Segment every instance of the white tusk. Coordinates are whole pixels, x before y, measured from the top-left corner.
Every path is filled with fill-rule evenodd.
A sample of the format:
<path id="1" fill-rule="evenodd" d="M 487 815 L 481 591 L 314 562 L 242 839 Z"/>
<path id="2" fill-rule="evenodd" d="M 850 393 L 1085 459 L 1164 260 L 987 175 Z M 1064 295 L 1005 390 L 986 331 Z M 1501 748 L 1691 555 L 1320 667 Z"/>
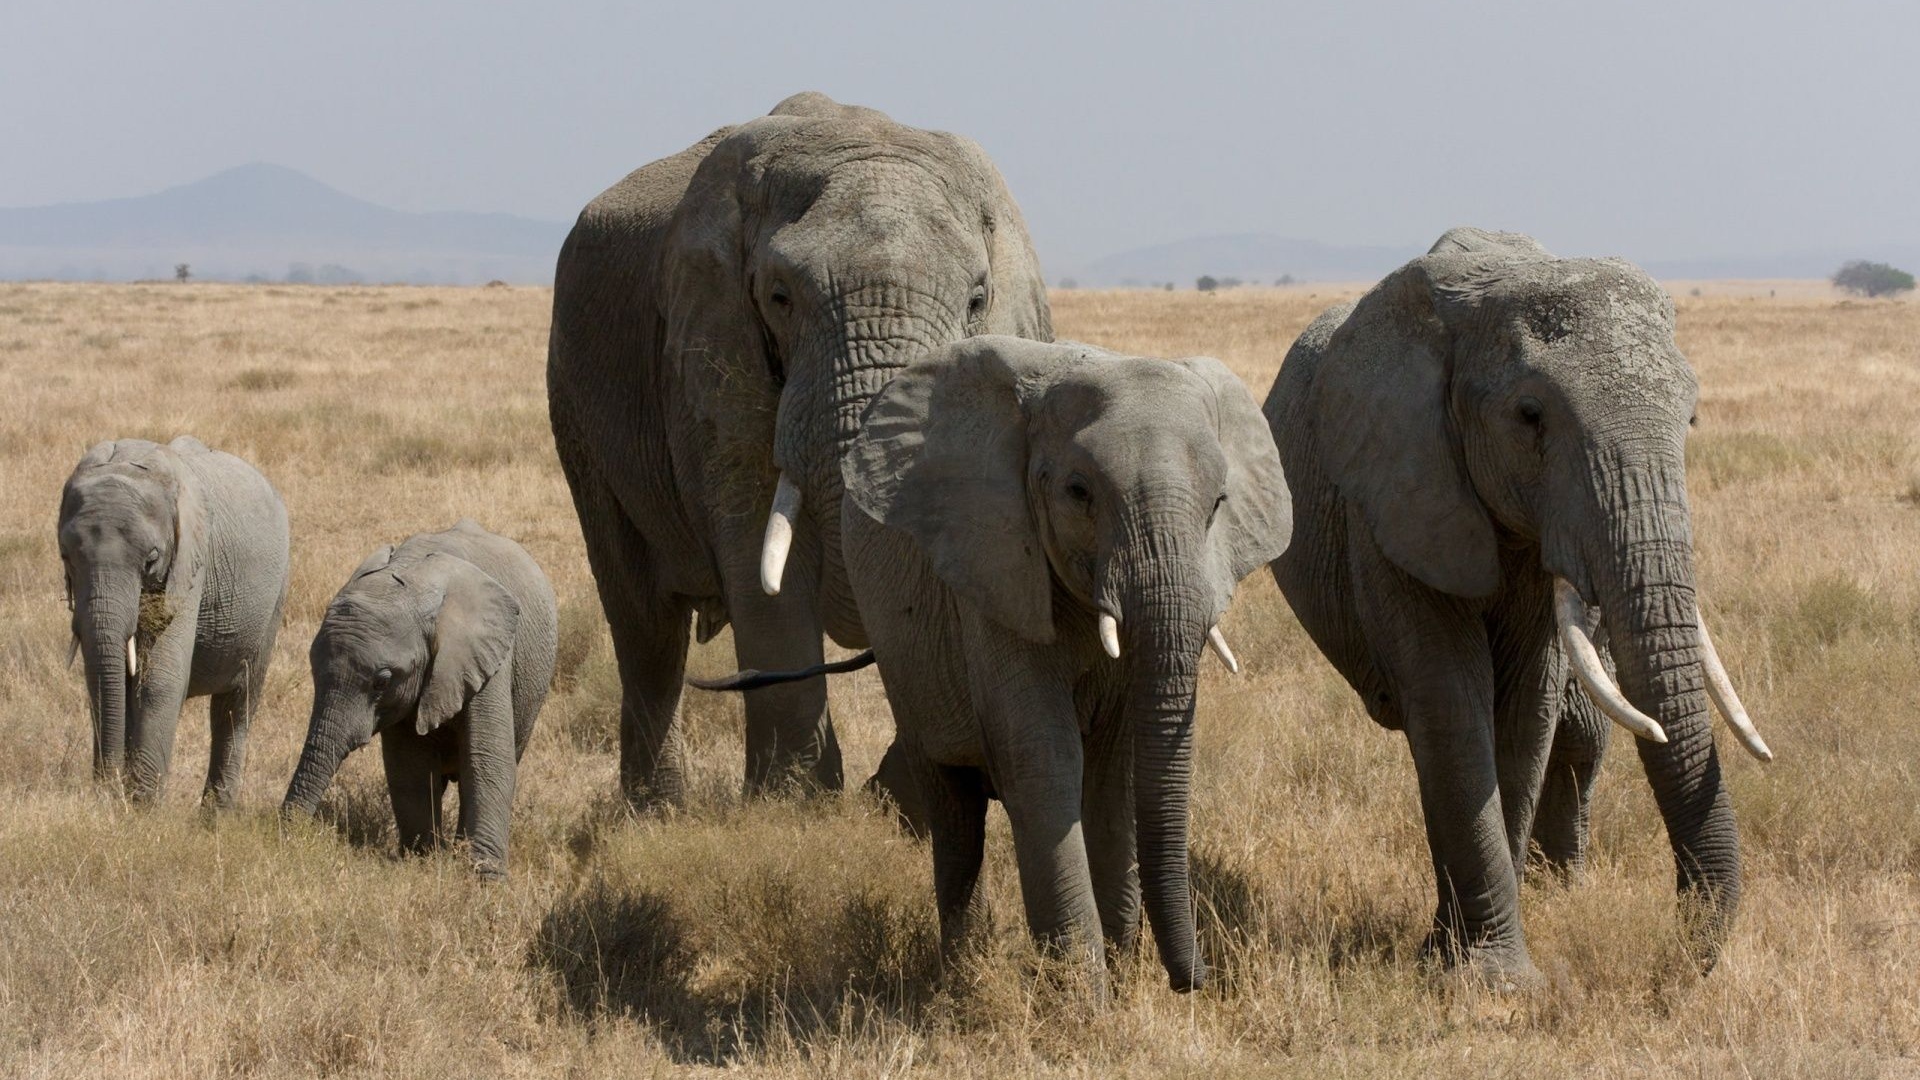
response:
<path id="1" fill-rule="evenodd" d="M 801 505 L 801 493 L 783 471 L 779 477 L 764 537 L 760 569 L 763 591 L 771 597 L 779 594 L 785 567 L 792 541 L 794 522 Z"/>
<path id="2" fill-rule="evenodd" d="M 127 638 L 127 673 L 129 677 L 138 675 L 138 662 L 137 651 L 134 637 Z"/>
<path id="3" fill-rule="evenodd" d="M 1207 641 L 1210 646 L 1231 673 L 1237 675 L 1239 671 L 1239 665 L 1217 624 L 1207 630 Z"/>
<path id="4" fill-rule="evenodd" d="M 70 669 L 78 653 L 80 642 L 78 636 L 73 634 L 70 639 L 66 662 L 66 666 Z"/>
<path id="5" fill-rule="evenodd" d="M 1656 721 L 1642 713 L 1626 700 L 1609 677 L 1585 628 L 1586 606 L 1576 589 L 1564 579 L 1555 577 L 1555 616 L 1563 646 L 1568 655 L 1569 665 L 1586 694 L 1610 718 L 1639 737 L 1657 743 L 1666 743 L 1668 739 L 1663 729 Z"/>
<path id="6" fill-rule="evenodd" d="M 1102 646 L 1110 657 L 1116 659 L 1120 658 L 1120 648 L 1117 619 L 1112 615 L 1104 611 L 1099 614 L 1098 631 Z"/>
<path id="7" fill-rule="evenodd" d="M 1696 610 L 1696 620 L 1702 652 L 1702 660 L 1709 694 L 1717 709 L 1732 729 L 1741 745 L 1754 757 L 1763 762 L 1772 762 L 1774 755 L 1761 736 L 1738 698 L 1730 679 L 1704 624 Z"/>

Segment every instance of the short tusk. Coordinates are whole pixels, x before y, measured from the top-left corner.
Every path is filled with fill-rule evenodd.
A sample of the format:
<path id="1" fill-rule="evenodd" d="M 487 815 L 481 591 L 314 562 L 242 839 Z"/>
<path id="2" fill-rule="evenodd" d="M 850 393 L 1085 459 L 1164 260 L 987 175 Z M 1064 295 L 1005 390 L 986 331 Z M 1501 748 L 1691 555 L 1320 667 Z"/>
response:
<path id="1" fill-rule="evenodd" d="M 1657 743 L 1666 743 L 1668 739 L 1662 727 L 1627 701 L 1609 677 L 1585 628 L 1585 605 L 1576 589 L 1564 579 L 1555 577 L 1555 615 L 1561 640 L 1568 657 L 1569 665 L 1585 693 L 1608 717 L 1641 738 Z"/>
<path id="2" fill-rule="evenodd" d="M 801 506 L 801 493 L 783 471 L 779 477 L 764 536 L 760 568 L 762 590 L 769 596 L 778 595 L 781 588 L 784 570 L 791 546 L 795 519 Z"/>
<path id="3" fill-rule="evenodd" d="M 1105 651 L 1111 658 L 1118 659 L 1120 655 L 1120 645 L 1118 635 L 1118 621 L 1113 615 L 1103 611 L 1099 615 L 1098 630 L 1101 643 Z"/>
<path id="4" fill-rule="evenodd" d="M 135 638 L 130 636 L 127 640 L 126 650 L 127 656 L 127 673 L 129 677 L 138 676 L 138 659 Z"/>
<path id="5" fill-rule="evenodd" d="M 1696 610 L 1696 620 L 1702 652 L 1702 660 L 1709 694 L 1717 709 L 1732 729 L 1741 745 L 1754 757 L 1763 762 L 1772 762 L 1774 755 L 1759 733 L 1739 699 L 1703 621 Z"/>
<path id="6" fill-rule="evenodd" d="M 1217 624 L 1207 630 L 1207 643 L 1213 650 L 1231 673 L 1237 675 L 1239 671 L 1239 665 Z"/>

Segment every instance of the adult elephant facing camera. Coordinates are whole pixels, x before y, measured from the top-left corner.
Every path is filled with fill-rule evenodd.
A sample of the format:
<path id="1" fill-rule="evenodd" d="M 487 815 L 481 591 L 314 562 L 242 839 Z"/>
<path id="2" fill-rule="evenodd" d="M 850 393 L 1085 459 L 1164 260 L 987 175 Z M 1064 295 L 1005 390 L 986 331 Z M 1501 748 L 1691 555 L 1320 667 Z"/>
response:
<path id="1" fill-rule="evenodd" d="M 1531 834 L 1562 853 L 1583 821 L 1595 750 L 1554 744 L 1596 741 L 1562 691 L 1570 672 L 1597 707 L 1631 730 L 1669 836 L 1682 895 L 1699 903 L 1693 939 L 1703 966 L 1711 966 L 1735 916 L 1742 882 L 1736 829 L 1707 714 L 1709 691 L 1754 756 L 1771 758 L 1740 707 L 1698 616 L 1683 450 L 1698 394 L 1695 376 L 1674 341 L 1673 305 L 1645 273 L 1620 260 L 1558 260 L 1525 236 L 1456 229 L 1356 302 L 1323 313 L 1290 350 L 1265 405 L 1296 501 L 1294 542 L 1273 573 L 1304 626 L 1385 727 L 1405 731 L 1414 760 L 1439 894 L 1431 947 L 1448 961 L 1467 961 L 1498 983 L 1536 980 L 1518 917 L 1517 882 Z M 1618 666 L 1618 689 L 1593 649 L 1594 604 Z M 1540 800 L 1550 760 L 1575 766 L 1557 773 L 1545 804 Z"/>
<path id="2" fill-rule="evenodd" d="M 1219 361 L 1125 358 L 1090 348 L 987 336 L 947 346 L 898 375 L 875 399 L 845 464 L 849 502 L 842 508 L 847 566 L 897 722 L 897 748 L 917 783 L 930 829 L 944 945 L 960 946 L 973 923 L 988 797 L 1000 798 L 1010 818 L 1029 930 L 1044 943 L 1080 955 L 1099 984 L 1097 940 L 1130 946 L 1144 905 L 1173 988 L 1202 986 L 1207 972 L 1195 946 L 1186 840 L 1198 657 L 1208 641 L 1234 666 L 1216 627 L 1240 579 L 1282 552 L 1290 529 L 1287 486 L 1267 427 L 1245 387 Z"/>
<path id="3" fill-rule="evenodd" d="M 677 715 L 691 613 L 703 642 L 731 622 L 741 667 L 792 670 L 820 662 L 823 630 L 844 645 L 865 643 L 839 554 L 840 462 L 868 401 L 910 358 L 961 338 L 986 331 L 1048 340 L 1052 330 L 1043 282 L 1018 210 L 986 154 L 965 138 L 899 125 L 880 113 L 807 92 L 785 100 L 768 116 L 718 131 L 681 153 L 639 169 L 587 205 L 563 248 L 557 268 L 548 375 L 551 422 L 610 629 L 622 679 L 621 784 L 630 800 L 678 802 L 684 793 L 684 751 Z M 816 789 L 841 786 L 841 760 L 820 678 L 748 693 L 745 789 L 756 793 L 793 781 Z"/>

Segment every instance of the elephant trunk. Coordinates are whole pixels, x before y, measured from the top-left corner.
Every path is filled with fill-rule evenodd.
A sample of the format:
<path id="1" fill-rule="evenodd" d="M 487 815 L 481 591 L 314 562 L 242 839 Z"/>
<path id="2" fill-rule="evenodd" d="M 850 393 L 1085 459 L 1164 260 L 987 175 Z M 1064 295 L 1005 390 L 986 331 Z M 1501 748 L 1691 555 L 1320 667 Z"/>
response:
<path id="1" fill-rule="evenodd" d="M 848 290 L 829 306 L 830 320 L 811 332 L 800 335 L 785 366 L 789 372 L 819 372 L 819 376 L 789 381 L 783 392 L 775 424 L 774 459 L 788 492 L 785 504 L 799 508 L 785 525 L 770 521 L 762 553 L 762 585 L 779 587 L 788 553 L 797 549 L 792 525 L 804 520 L 818 541 L 823 564 L 819 593 L 822 612 L 853 617 L 856 609 L 840 557 L 840 508 L 844 487 L 839 463 L 858 432 L 866 406 L 900 369 L 931 350 L 964 336 L 957 318 L 943 307 L 929 308 L 927 293 L 902 284 Z"/>
<path id="2" fill-rule="evenodd" d="M 1137 853 L 1144 904 L 1171 987 L 1180 993 L 1204 987 L 1208 972 L 1196 945 L 1188 844 L 1188 824 L 1194 738 L 1193 721 L 1200 655 L 1210 623 L 1211 594 L 1197 579 L 1157 583 L 1139 591 L 1122 615 L 1130 674 L 1125 717 L 1132 732 Z"/>
<path id="3" fill-rule="evenodd" d="M 74 635 L 82 643 L 94 716 L 93 759 L 95 778 L 108 781 L 122 774 L 125 768 L 129 682 L 134 673 L 129 671 L 130 645 L 136 634 L 139 590 L 137 581 L 94 580 L 79 604 Z"/>
<path id="4" fill-rule="evenodd" d="M 309 732 L 293 777 L 283 801 L 281 812 L 283 817 L 310 816 L 316 812 L 319 803 L 345 758 L 355 746 L 347 734 L 351 725 L 343 718 L 347 706 L 332 695 L 317 699 L 310 721 Z"/>
<path id="5" fill-rule="evenodd" d="M 1636 739 L 1636 746 L 1664 821 L 1675 858 L 1678 889 L 1684 899 L 1699 903 L 1695 942 L 1704 967 L 1711 967 L 1734 919 L 1742 886 L 1736 824 L 1714 745 L 1696 597 L 1689 521 L 1677 446 L 1650 473 L 1628 479 L 1618 516 L 1624 542 L 1612 559 L 1602 561 L 1594 580 L 1608 628 L 1622 691 L 1635 707 L 1657 722 L 1667 737 L 1665 744 Z"/>

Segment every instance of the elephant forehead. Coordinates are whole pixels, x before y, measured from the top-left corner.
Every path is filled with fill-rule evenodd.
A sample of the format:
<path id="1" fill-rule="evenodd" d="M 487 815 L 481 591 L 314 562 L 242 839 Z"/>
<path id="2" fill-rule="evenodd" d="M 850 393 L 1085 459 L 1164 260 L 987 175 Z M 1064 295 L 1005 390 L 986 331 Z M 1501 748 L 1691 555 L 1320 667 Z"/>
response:
<path id="1" fill-rule="evenodd" d="M 1046 399 L 1048 409 L 1061 419 L 1086 425 L 1117 421 L 1146 428 L 1191 424 L 1197 414 L 1210 422 L 1215 403 L 1212 387 L 1182 366 L 1163 360 L 1132 356 L 1076 362 L 1061 371 Z"/>

